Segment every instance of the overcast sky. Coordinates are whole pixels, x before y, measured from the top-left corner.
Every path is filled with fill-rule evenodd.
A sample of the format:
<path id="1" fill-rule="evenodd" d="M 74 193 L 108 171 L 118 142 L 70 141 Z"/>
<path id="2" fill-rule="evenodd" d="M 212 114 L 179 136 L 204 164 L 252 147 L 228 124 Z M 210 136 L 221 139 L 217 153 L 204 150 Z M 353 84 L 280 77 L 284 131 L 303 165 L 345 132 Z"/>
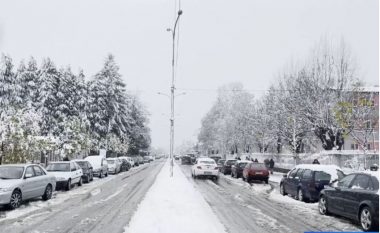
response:
<path id="1" fill-rule="evenodd" d="M 302 60 L 317 41 L 326 36 L 335 40 L 343 38 L 351 48 L 352 53 L 356 58 L 362 78 L 370 85 L 378 84 L 379 73 L 378 68 L 379 35 L 378 0 L 237 0 L 182 0 L 181 5 L 184 13 L 181 17 L 180 28 L 178 71 L 176 85 L 179 91 L 185 91 L 186 95 L 176 98 L 176 117 L 175 140 L 177 145 L 188 139 L 195 140 L 200 127 L 201 119 L 211 106 L 216 96 L 216 90 L 219 86 L 232 82 L 240 82 L 258 97 L 276 80 L 276 75 L 291 61 Z M 43 57 L 51 57 L 58 66 L 72 65 L 74 71 L 82 67 L 89 78 L 100 70 L 107 54 L 114 54 L 128 89 L 139 94 L 151 114 L 150 119 L 152 132 L 153 146 L 169 147 L 169 119 L 170 106 L 168 97 L 158 95 L 157 92 L 169 92 L 171 77 L 171 35 L 165 30 L 173 25 L 175 0 L 66 0 L 62 1 L 42 0 L 0 0 L 0 52 L 8 54 L 18 63 L 21 59 L 34 56 L 40 64 Z"/>

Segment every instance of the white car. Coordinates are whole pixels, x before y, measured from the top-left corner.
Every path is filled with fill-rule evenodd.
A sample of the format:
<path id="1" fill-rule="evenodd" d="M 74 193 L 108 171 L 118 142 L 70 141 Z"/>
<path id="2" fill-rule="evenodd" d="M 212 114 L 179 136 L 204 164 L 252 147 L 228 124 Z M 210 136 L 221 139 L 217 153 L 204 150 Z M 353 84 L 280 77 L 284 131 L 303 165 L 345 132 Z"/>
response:
<path id="1" fill-rule="evenodd" d="M 125 158 L 128 162 L 130 165 L 130 167 L 134 167 L 135 166 L 135 162 L 133 158 L 131 157 L 130 157 L 123 156 L 118 158 Z"/>
<path id="2" fill-rule="evenodd" d="M 121 170 L 121 165 L 122 163 L 120 159 L 118 158 L 107 158 L 108 169 L 108 173 L 112 174 L 116 174 L 120 172 Z"/>
<path id="3" fill-rule="evenodd" d="M 48 173 L 54 175 L 56 178 L 57 189 L 59 187 L 63 187 L 67 190 L 71 189 L 72 185 L 77 184 L 79 185 L 77 186 L 82 186 L 82 178 L 83 172 L 81 168 L 76 162 L 72 161 L 63 161 L 59 162 L 52 162 L 48 165 L 46 169 Z"/>
<path id="4" fill-rule="evenodd" d="M 56 186 L 56 180 L 54 176 L 49 174 L 45 169 L 38 165 L 32 164 L 15 164 L 13 165 L 4 165 L 0 166 L 0 205 L 9 205 L 13 209 L 19 207 L 23 200 L 25 200 L 42 196 L 42 200 L 47 200 L 51 199 L 53 191 Z"/>
<path id="5" fill-rule="evenodd" d="M 219 177 L 219 172 L 218 167 L 215 161 L 216 160 L 214 160 L 210 158 L 198 158 L 195 163 L 192 167 L 192 176 L 193 178 L 202 177 L 210 177 L 216 179 L 220 178 Z"/>
<path id="6" fill-rule="evenodd" d="M 99 178 L 103 178 L 103 176 L 107 177 L 108 175 L 108 165 L 107 160 L 105 157 L 97 155 L 92 155 L 94 156 L 89 156 L 84 159 L 84 160 L 89 161 L 93 168 L 93 175 L 99 177 Z"/>

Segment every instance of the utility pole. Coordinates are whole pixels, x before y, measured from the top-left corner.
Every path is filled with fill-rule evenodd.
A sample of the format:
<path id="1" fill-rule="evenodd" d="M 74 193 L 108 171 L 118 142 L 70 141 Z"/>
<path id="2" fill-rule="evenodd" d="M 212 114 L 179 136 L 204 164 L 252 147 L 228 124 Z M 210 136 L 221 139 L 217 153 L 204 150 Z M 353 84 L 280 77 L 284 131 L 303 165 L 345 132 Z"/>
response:
<path id="1" fill-rule="evenodd" d="M 173 175 L 174 158 L 173 154 L 174 148 L 174 109 L 175 89 L 175 40 L 176 30 L 179 19 L 182 14 L 182 10 L 179 10 L 177 16 L 173 29 L 168 29 L 166 30 L 172 32 L 172 72 L 171 93 L 171 97 L 170 95 L 171 102 L 171 106 L 170 125 L 170 177 L 174 176 Z"/>

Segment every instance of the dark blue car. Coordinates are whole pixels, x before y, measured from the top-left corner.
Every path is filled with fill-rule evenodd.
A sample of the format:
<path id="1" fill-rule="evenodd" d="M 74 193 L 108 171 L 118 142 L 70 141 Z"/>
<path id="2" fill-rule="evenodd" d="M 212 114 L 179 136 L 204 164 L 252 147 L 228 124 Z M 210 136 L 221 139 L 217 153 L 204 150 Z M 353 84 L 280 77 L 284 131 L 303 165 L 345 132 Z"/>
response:
<path id="1" fill-rule="evenodd" d="M 320 192 L 324 187 L 326 185 L 330 184 L 332 181 L 340 179 L 344 177 L 344 174 L 338 166 L 332 165 L 306 164 L 298 165 L 294 168 L 286 175 L 285 174 L 280 183 L 280 192 L 283 196 L 289 194 L 293 196 L 298 200 L 303 201 L 318 201 Z"/>

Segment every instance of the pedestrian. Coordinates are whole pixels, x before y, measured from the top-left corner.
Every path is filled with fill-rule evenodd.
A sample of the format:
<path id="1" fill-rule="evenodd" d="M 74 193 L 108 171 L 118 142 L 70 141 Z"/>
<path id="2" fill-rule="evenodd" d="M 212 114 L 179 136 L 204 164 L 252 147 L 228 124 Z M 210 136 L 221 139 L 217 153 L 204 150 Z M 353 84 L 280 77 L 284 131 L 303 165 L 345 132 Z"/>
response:
<path id="1" fill-rule="evenodd" d="M 265 167 L 268 168 L 269 168 L 269 159 L 265 159 L 264 162 Z"/>
<path id="2" fill-rule="evenodd" d="M 318 160 L 319 159 L 314 159 L 313 163 L 311 164 L 320 164 Z"/>
<path id="3" fill-rule="evenodd" d="M 273 159 L 271 158 L 269 162 L 269 166 L 270 168 L 271 174 L 273 174 L 273 170 L 274 166 L 275 163 Z"/>
<path id="4" fill-rule="evenodd" d="M 256 157 L 254 161 L 254 162 L 258 163 L 258 159 Z"/>

